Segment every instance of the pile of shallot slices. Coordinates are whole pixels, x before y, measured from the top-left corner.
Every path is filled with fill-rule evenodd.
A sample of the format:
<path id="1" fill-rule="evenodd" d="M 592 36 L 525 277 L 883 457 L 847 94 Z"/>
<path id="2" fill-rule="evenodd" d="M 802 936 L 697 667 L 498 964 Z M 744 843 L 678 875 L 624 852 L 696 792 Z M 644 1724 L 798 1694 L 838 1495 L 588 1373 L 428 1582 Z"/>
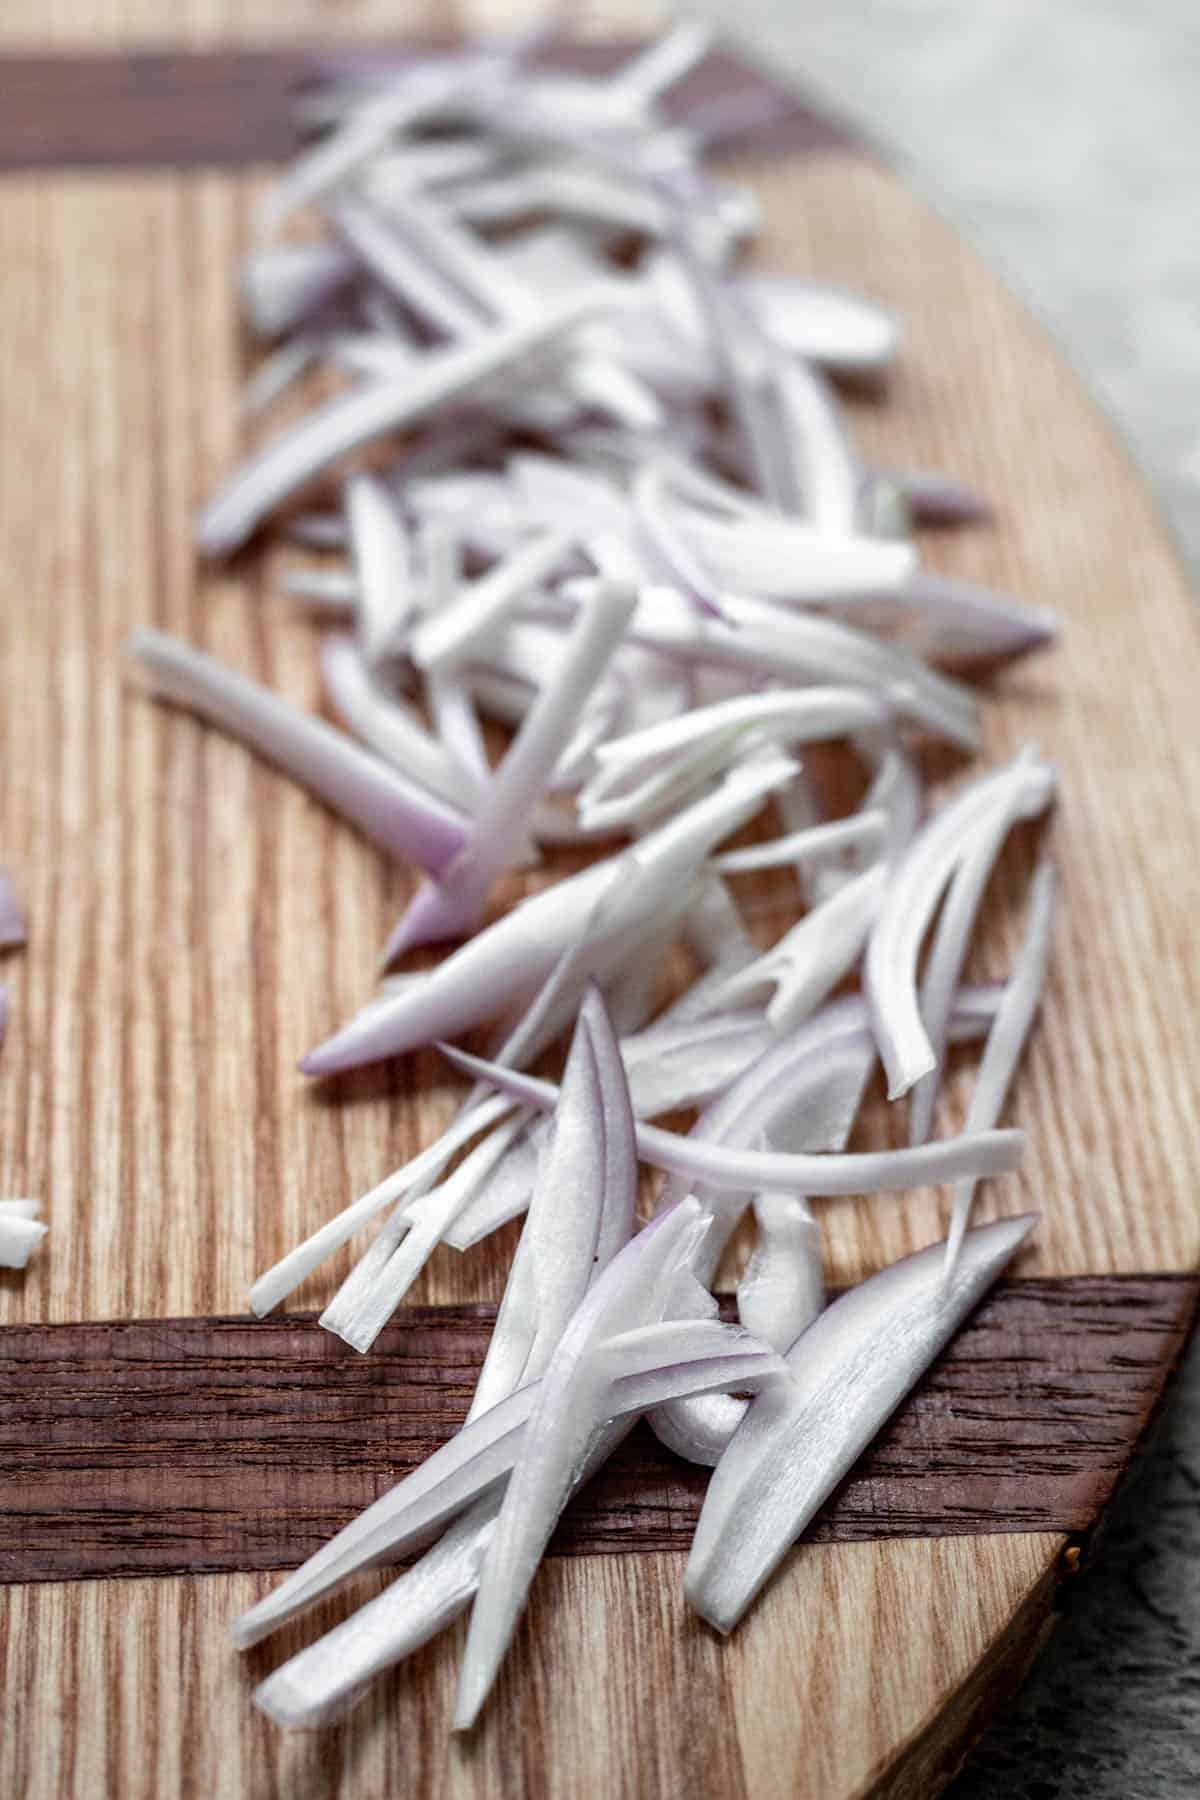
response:
<path id="1" fill-rule="evenodd" d="M 897 345 L 892 318 L 849 293 L 743 267 L 754 201 L 705 173 L 700 153 L 748 111 L 745 95 L 668 116 L 664 97 L 705 52 L 705 34 L 684 26 L 603 79 L 549 71 L 534 39 L 335 74 L 302 104 L 312 138 L 267 199 L 242 278 L 247 316 L 270 349 L 247 398 L 259 412 L 319 364 L 334 395 L 268 441 L 210 503 L 198 532 L 209 557 L 230 554 L 268 522 L 327 555 L 289 585 L 326 625 L 320 664 L 337 729 L 190 647 L 148 630 L 132 646 L 156 693 L 238 735 L 423 875 L 385 950 L 389 969 L 418 945 L 448 944 L 434 968 L 387 973 L 376 996 L 301 1063 L 314 1076 L 436 1044 L 475 1082 L 444 1134 L 258 1278 L 250 1304 L 264 1315 L 356 1232 L 376 1230 L 321 1322 L 365 1352 L 439 1245 L 462 1251 L 521 1214 L 526 1220 L 465 1427 L 236 1623 L 237 1643 L 250 1645 L 368 1563 L 417 1557 L 389 1588 L 269 1676 L 257 1699 L 280 1722 L 313 1723 L 337 1713 L 372 1677 L 470 1608 L 455 1726 L 477 1719 L 563 1506 L 641 1416 L 675 1452 L 714 1468 L 686 1574 L 689 1602 L 723 1632 L 731 1629 L 834 1486 L 1033 1228 L 1031 1216 L 970 1228 L 976 1183 L 1015 1167 L 1022 1135 L 996 1127 L 1043 988 L 1055 893 L 1048 862 L 1031 879 L 1026 937 L 1006 984 L 970 987 L 962 976 L 990 875 L 1012 829 L 1052 806 L 1055 772 L 1032 748 L 931 804 L 914 753 L 921 740 L 977 751 L 980 707 L 969 677 L 1041 647 L 1054 633 L 1046 613 L 922 571 L 911 521 L 968 522 L 985 509 L 949 478 L 864 468 L 846 434 L 829 378 L 881 376 Z M 815 1197 L 907 1188 L 954 1182 L 949 1239 L 883 1270 L 825 1307 Z M 878 1058 L 893 1102 L 908 1096 L 909 1147 L 866 1155 L 845 1149 Z M 929 1136 L 949 1044 L 984 1044 L 963 1135 Z M 576 870 L 484 925 L 499 877 L 568 843 Z M 738 876 L 775 868 L 795 921 L 765 948 L 751 931 Z M 711 1288 L 733 1228 L 752 1208 L 758 1241 L 736 1291 L 740 1325 L 721 1323 Z M 859 804 L 830 818 L 812 770 L 831 755 L 860 772 Z M 654 1217 L 640 1228 L 634 1209 L 639 1161 L 664 1172 Z M 684 945 L 693 983 L 661 1010 L 659 973 Z M 727 841 L 770 805 L 776 832 L 731 850 Z M 490 1024 L 490 1061 L 443 1043 Z M 324 221 L 325 236 L 275 236 L 299 211 Z M 699 1110 L 690 1132 L 650 1122 L 684 1107 Z M 568 1042 L 558 1081 L 529 1070 Z M 509 747 L 493 762 L 484 726 L 510 727 Z"/>

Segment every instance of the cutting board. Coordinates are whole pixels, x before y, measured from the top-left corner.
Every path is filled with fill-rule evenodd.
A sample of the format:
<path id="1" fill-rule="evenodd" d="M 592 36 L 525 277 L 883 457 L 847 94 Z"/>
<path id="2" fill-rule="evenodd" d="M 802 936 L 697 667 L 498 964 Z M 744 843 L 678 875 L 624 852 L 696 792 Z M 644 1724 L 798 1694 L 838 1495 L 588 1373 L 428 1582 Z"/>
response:
<path id="1" fill-rule="evenodd" d="M 0 1670 L 0 1793 L 24 1796 L 358 1796 L 820 1796 L 932 1794 L 1033 1655 L 1183 1347 L 1196 1299 L 1200 977 L 1192 951 L 1200 878 L 1191 840 L 1200 794 L 1194 735 L 1200 630 L 1174 549 L 1135 468 L 1056 347 L 949 229 L 849 133 L 803 108 L 732 167 L 762 201 L 762 262 L 858 286 L 904 315 L 905 348 L 886 394 L 852 400 L 854 431 L 873 461 L 953 470 L 994 500 L 994 525 L 923 542 L 929 565 L 1052 604 L 1066 621 L 1062 647 L 996 680 L 986 726 L 993 759 L 1034 738 L 1061 767 L 1063 798 L 1053 833 L 1064 898 L 1053 976 L 1013 1108 L 1031 1143 L 1022 1173 L 984 1189 L 980 1218 L 1040 1208 L 1037 1239 L 728 1643 L 687 1615 L 679 1581 L 695 1491 L 637 1455 L 547 1560 L 493 1702 L 471 1738 L 446 1735 L 461 1633 L 453 1630 L 376 1687 L 342 1728 L 283 1736 L 252 1708 L 250 1689 L 313 1625 L 237 1659 L 225 1623 L 459 1417 L 513 1238 L 436 1259 L 377 1357 L 361 1362 L 298 1317 L 257 1327 L 243 1313 L 252 1276 L 423 1143 L 452 1110 L 459 1086 L 432 1055 L 311 1088 L 293 1064 L 362 998 L 409 881 L 350 830 L 234 745 L 127 692 L 120 647 L 133 627 L 153 621 L 319 707 L 313 627 L 277 597 L 289 553 L 269 548 L 217 573 L 196 568 L 190 520 L 246 447 L 237 394 L 251 358 L 239 335 L 233 272 L 269 162 L 288 147 L 282 99 L 305 45 L 450 24 L 433 6 L 248 6 L 229 0 L 58 0 L 0 24 L 0 860 L 14 869 L 33 921 L 28 952 L 6 964 L 14 1017 L 0 1067 L 0 1192 L 44 1197 L 51 1235 L 25 1275 L 0 1274 Z M 831 1281 L 847 1283 L 945 1232 L 945 1193 L 822 1207 Z M 1020 931 L 1018 854 L 989 919 L 991 970 L 1001 972 Z M 338 1262 L 294 1297 L 316 1308 L 345 1270 Z M 648 21 L 634 6 L 594 10 L 613 31 Z M 948 1092 L 943 1128 L 961 1119 L 965 1071 Z M 471 10 L 469 25 L 515 16 L 512 6 Z M 885 1142 L 889 1123 L 877 1108 L 862 1142 Z"/>

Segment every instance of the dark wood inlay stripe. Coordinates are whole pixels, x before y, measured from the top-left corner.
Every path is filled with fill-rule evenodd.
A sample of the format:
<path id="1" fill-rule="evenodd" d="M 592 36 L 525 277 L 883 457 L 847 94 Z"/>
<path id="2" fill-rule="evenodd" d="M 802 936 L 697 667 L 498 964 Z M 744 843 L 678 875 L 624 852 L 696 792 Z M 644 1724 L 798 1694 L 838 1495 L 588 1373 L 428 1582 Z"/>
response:
<path id="1" fill-rule="evenodd" d="M 296 1563 L 452 1433 L 464 1415 L 495 1311 L 491 1307 L 407 1308 L 368 1357 L 359 1356 L 304 1317 L 187 1319 L 7 1327 L 0 1337 L 0 1581 L 17 1582 L 122 1575 L 284 1568 Z M 832 1540 L 1089 1528 L 1148 1426 L 1163 1385 L 1186 1341 L 1200 1291 L 1197 1277 L 1148 1276 L 1017 1281 L 1000 1289 L 976 1314 L 824 1509 L 811 1536 Z M 641 1426 L 565 1517 L 553 1547 L 562 1554 L 686 1548 L 707 1478 L 668 1456 Z"/>
<path id="2" fill-rule="evenodd" d="M 0 170 L 137 167 L 150 165 L 238 167 L 285 158 L 296 148 L 296 130 L 288 100 L 323 67 L 360 68 L 403 59 L 404 50 L 391 45 L 349 50 L 287 45 L 258 49 L 0 56 Z M 773 153 L 793 153 L 850 144 L 849 130 L 817 107 L 738 56 L 716 50 L 671 94 L 669 108 L 678 119 L 703 121 L 713 99 L 736 90 L 751 102 L 752 125 L 737 141 L 737 148 Z M 568 45 L 546 60 L 599 71 L 615 66 L 637 47 L 633 41 Z"/>

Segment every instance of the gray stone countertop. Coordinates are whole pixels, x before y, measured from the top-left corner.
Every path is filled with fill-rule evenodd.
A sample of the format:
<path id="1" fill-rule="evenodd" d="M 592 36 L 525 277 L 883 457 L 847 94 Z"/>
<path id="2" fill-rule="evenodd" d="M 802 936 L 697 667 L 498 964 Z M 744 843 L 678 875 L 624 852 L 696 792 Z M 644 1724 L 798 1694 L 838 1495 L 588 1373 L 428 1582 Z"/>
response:
<path id="1" fill-rule="evenodd" d="M 934 203 L 1049 327 L 1124 435 L 1156 492 L 1200 587 L 1200 0 L 825 0 L 694 0 L 690 8 L 861 123 L 911 185 Z M 1015 1704 L 987 1735 L 950 1791 L 954 1800 L 1189 1800 L 1200 1794 L 1200 1350 L 1197 1346 L 1176 1387 L 1152 1448 L 1118 1501 L 1090 1565 L 1064 1595 L 1064 1620 Z"/>

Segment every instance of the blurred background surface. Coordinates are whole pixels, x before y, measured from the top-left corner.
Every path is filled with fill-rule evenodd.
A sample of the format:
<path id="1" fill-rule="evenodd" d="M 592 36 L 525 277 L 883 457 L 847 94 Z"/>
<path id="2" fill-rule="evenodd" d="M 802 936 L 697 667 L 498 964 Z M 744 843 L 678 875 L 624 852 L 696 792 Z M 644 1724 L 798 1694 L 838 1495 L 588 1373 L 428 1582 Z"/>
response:
<path id="1" fill-rule="evenodd" d="M 699 0 L 690 8 L 828 98 L 890 151 L 893 165 L 944 212 L 1056 334 L 1146 467 L 1193 562 L 1200 569 L 1200 237 L 1196 224 L 1200 147 L 1200 4 L 1186 0 L 868 0 Z"/>

